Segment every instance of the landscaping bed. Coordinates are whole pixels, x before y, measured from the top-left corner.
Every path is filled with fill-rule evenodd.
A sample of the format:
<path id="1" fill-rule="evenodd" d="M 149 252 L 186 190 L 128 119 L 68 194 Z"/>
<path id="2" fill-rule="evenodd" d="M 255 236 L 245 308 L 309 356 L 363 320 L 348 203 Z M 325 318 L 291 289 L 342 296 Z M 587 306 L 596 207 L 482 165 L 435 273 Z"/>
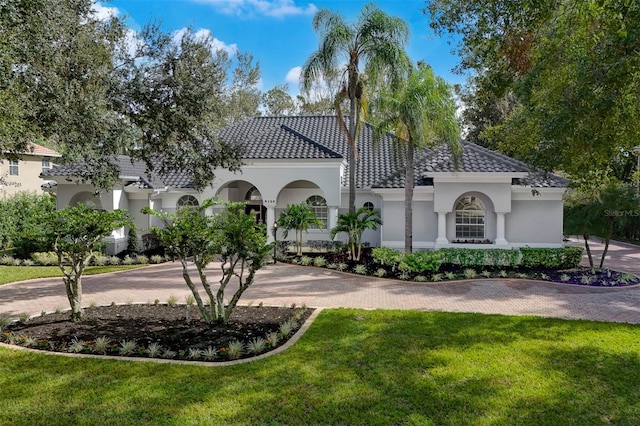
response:
<path id="1" fill-rule="evenodd" d="M 239 306 L 234 309 L 228 324 L 215 323 L 208 324 L 201 320 L 197 306 L 156 304 L 127 304 L 85 308 L 83 321 L 71 322 L 69 312 L 51 313 L 29 319 L 25 318 L 4 328 L 0 336 L 0 341 L 48 351 L 122 356 L 209 361 L 224 361 L 252 357 L 272 350 L 286 342 L 310 316 L 313 310 L 298 306 L 286 307 Z"/>
<path id="2" fill-rule="evenodd" d="M 562 249 L 537 249 L 525 248 L 518 250 L 490 249 L 444 249 L 437 251 L 414 252 L 409 258 L 396 250 L 363 248 L 360 261 L 351 260 L 348 252 L 311 252 L 298 256 L 290 254 L 280 256 L 281 261 L 307 266 L 314 266 L 381 278 L 388 278 L 419 282 L 437 282 L 466 279 L 497 278 L 508 278 L 531 279 L 576 285 L 604 287 L 626 286 L 640 284 L 640 277 L 631 274 L 608 269 L 595 269 L 579 266 L 582 255 L 582 248 L 570 247 Z"/>

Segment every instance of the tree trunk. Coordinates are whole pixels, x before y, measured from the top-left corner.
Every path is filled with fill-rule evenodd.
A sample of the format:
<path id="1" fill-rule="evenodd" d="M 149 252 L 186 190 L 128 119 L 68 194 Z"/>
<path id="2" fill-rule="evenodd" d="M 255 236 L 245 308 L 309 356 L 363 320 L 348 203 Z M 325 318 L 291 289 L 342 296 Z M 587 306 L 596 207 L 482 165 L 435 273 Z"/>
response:
<path id="1" fill-rule="evenodd" d="M 356 101 L 355 97 L 350 97 L 349 132 L 350 138 L 349 143 L 350 147 L 348 156 L 349 170 L 349 213 L 355 213 L 356 209 L 355 207 L 356 191 L 356 160 L 357 162 L 356 153 L 357 145 L 356 124 Z"/>
<path id="2" fill-rule="evenodd" d="M 67 294 L 71 309 L 71 320 L 75 322 L 83 320 L 83 315 L 81 302 L 82 288 L 81 277 L 76 277 L 75 279 L 71 278 L 65 278 L 65 285 Z"/>
<path id="3" fill-rule="evenodd" d="M 410 137 L 407 143 L 406 160 L 405 189 L 405 253 L 412 253 L 412 233 L 413 229 L 412 210 L 412 203 L 414 188 L 414 173 L 413 169 L 414 159 L 414 149 L 413 142 Z"/>
<path id="4" fill-rule="evenodd" d="M 589 265 L 590 263 L 590 268 L 593 273 L 594 270 L 594 266 L 593 259 L 589 244 L 588 243 L 588 238 L 589 238 L 588 234 L 583 234 L 583 236 L 585 243 L 585 248 L 588 255 Z"/>

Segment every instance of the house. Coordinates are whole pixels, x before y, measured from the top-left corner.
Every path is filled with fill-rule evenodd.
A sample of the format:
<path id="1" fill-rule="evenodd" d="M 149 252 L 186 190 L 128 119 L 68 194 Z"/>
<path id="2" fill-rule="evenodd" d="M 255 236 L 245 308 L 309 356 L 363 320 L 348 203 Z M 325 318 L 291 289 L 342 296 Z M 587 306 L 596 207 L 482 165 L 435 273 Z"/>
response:
<path id="1" fill-rule="evenodd" d="M 256 117 L 221 129 L 220 138 L 241 141 L 244 147 L 242 172 L 216 170 L 214 181 L 201 192 L 193 188 L 186 173 L 178 172 L 163 176 L 147 172 L 144 164 L 120 155 L 112 160 L 120 172 L 120 181 L 112 190 L 96 195 L 93 186 L 74 178 L 83 174 L 82 163 L 56 167 L 42 173 L 42 177 L 56 182 L 58 208 L 84 201 L 105 209 L 127 209 L 133 214 L 137 226 L 144 229 L 158 224 L 154 218 L 139 213 L 144 206 L 168 212 L 185 205 L 195 205 L 207 198 L 216 196 L 224 200 L 247 202 L 247 210 L 253 210 L 269 230 L 288 204 L 308 202 L 324 225 L 307 233 L 306 240 L 328 240 L 330 230 L 348 207 L 348 147 L 335 116 L 299 116 L 295 117 Z M 445 146 L 419 153 L 415 162 L 415 188 L 413 206 L 414 249 L 430 249 L 444 247 L 561 247 L 562 241 L 563 200 L 568 184 L 566 179 L 534 169 L 521 162 L 471 143 L 463 143 L 464 149 L 459 169 L 454 167 L 449 150 Z M 367 230 L 362 238 L 373 246 L 404 248 L 404 156 L 394 137 L 390 134 L 374 142 L 372 125 L 364 125 L 358 146 L 356 206 L 380 210 L 383 226 L 377 231 Z M 118 252 L 126 247 L 125 229 L 113 234 L 111 250 Z"/>
<path id="2" fill-rule="evenodd" d="M 19 160 L 4 160 L 0 162 L 0 198 L 7 198 L 21 191 L 41 192 L 42 181 L 39 177 L 41 173 L 46 171 L 54 166 L 53 160 L 62 156 L 58 152 L 34 143 L 28 143 L 28 151 L 21 154 Z"/>

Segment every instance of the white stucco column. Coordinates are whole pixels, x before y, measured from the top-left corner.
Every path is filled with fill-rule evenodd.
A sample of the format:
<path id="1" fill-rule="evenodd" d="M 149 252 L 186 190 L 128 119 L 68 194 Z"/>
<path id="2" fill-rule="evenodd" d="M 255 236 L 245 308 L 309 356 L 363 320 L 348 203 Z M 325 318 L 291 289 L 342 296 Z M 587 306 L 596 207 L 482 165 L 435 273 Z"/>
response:
<path id="1" fill-rule="evenodd" d="M 505 238 L 505 217 L 506 213 L 496 213 L 496 234 L 495 245 L 509 245 Z"/>
<path id="2" fill-rule="evenodd" d="M 328 206 L 328 229 L 330 230 L 336 226 L 337 225 L 338 217 L 338 206 Z"/>
<path id="3" fill-rule="evenodd" d="M 267 238 L 268 236 L 267 242 L 270 243 L 274 241 L 273 228 L 275 221 L 275 206 L 267 205 L 265 203 L 266 209 L 266 220 L 265 225 L 266 223 Z"/>
<path id="4" fill-rule="evenodd" d="M 450 243 L 446 237 L 446 218 L 447 212 L 438 212 L 438 232 L 436 241 L 436 245 L 445 244 Z"/>

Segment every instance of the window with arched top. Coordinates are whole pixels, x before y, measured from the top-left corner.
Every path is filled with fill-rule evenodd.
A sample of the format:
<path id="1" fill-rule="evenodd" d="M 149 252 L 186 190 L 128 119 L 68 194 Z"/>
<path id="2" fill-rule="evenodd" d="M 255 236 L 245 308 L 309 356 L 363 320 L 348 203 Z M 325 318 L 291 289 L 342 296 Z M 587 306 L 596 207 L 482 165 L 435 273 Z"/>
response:
<path id="1" fill-rule="evenodd" d="M 190 207 L 198 207 L 199 205 L 197 198 L 191 195 L 184 195 L 178 200 L 177 204 L 177 208 Z"/>
<path id="2" fill-rule="evenodd" d="M 310 205 L 317 218 L 318 219 L 323 222 L 323 227 L 320 229 L 327 229 L 328 225 L 328 210 L 326 201 L 323 197 L 316 195 L 309 197 L 305 202 Z M 315 226 L 312 227 L 317 229 Z"/>
<path id="3" fill-rule="evenodd" d="M 456 239 L 485 240 L 485 207 L 481 200 L 475 196 L 464 196 L 457 201 L 455 207 L 455 217 Z"/>
<path id="4" fill-rule="evenodd" d="M 254 186 L 247 192 L 247 193 L 245 197 L 245 201 L 250 202 L 256 203 L 257 202 L 262 202 L 262 196 L 259 190 Z"/>

